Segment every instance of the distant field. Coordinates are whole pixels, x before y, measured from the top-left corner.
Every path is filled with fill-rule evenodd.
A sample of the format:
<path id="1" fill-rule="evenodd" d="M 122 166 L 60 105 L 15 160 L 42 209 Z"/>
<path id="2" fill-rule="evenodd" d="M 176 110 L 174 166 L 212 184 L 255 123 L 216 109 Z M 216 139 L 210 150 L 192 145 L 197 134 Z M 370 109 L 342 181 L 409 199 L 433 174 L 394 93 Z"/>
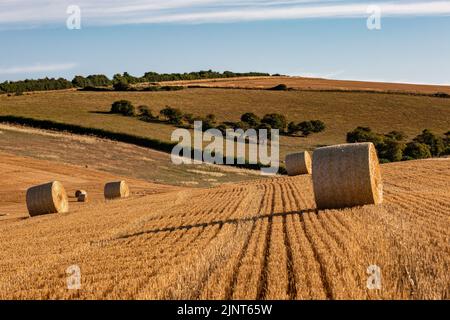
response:
<path id="1" fill-rule="evenodd" d="M 78 166 L 80 172 L 93 170 L 100 170 L 118 176 L 124 176 L 145 181 L 166 185 L 197 187 L 207 187 L 216 186 L 220 184 L 260 178 L 258 171 L 212 165 L 176 165 L 171 162 L 169 154 L 124 143 L 90 137 L 25 128 L 17 126 L 7 126 L 0 123 L 0 152 L 45 160 L 49 160 Z"/>
<path id="2" fill-rule="evenodd" d="M 147 123 L 131 118 L 108 114 L 112 102 L 122 99 L 128 99 L 136 105 L 146 104 L 156 113 L 167 105 L 181 109 L 184 113 L 192 113 L 196 115 L 216 114 L 219 121 L 238 121 L 243 112 L 254 112 L 261 116 L 267 113 L 278 112 L 286 115 L 290 121 L 298 121 L 316 119 L 323 120 L 327 125 L 327 131 L 305 138 L 281 137 L 281 156 L 288 152 L 305 149 L 313 149 L 318 146 L 344 142 L 347 132 L 358 126 L 369 126 L 374 130 L 382 133 L 394 130 L 402 130 L 411 138 L 420 133 L 426 127 L 440 134 L 450 130 L 450 99 L 392 94 L 353 92 L 316 92 L 286 91 L 280 92 L 260 90 L 218 89 L 186 89 L 181 91 L 171 92 L 89 92 L 67 91 L 26 94 L 22 96 L 0 96 L 0 115 L 13 115 L 52 120 L 66 123 L 75 124 L 169 141 L 174 127 L 160 123 Z"/>
<path id="3" fill-rule="evenodd" d="M 407 92 L 416 93 L 426 93 L 426 94 L 439 92 L 450 93 L 450 86 L 430 85 L 405 84 L 397 83 L 371 82 L 340 80 L 333 80 L 317 78 L 291 77 L 280 76 L 282 77 L 251 77 L 243 78 L 194 80 L 190 81 L 178 81 L 162 82 L 166 85 L 200 86 L 213 87 L 235 88 L 264 89 L 271 88 L 279 84 L 285 84 L 290 88 L 302 90 L 345 90 L 349 91 L 354 90 Z"/>

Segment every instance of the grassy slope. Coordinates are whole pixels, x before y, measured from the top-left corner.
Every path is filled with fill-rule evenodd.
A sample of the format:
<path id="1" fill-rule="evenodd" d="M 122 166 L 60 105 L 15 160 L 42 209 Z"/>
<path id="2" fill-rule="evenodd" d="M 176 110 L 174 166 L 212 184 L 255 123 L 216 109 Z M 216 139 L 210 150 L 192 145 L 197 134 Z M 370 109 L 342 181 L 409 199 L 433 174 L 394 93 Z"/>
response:
<path id="1" fill-rule="evenodd" d="M 306 138 L 281 137 L 282 156 L 287 152 L 305 148 L 312 149 L 317 146 L 344 142 L 346 133 L 357 126 L 369 126 L 376 131 L 385 132 L 392 130 L 402 130 L 412 138 L 425 128 L 429 128 L 440 134 L 450 129 L 450 99 L 444 99 L 428 97 L 387 94 L 328 92 L 279 92 L 252 90 L 208 89 L 189 89 L 175 92 L 123 92 L 117 93 L 64 91 L 60 92 L 38 93 L 15 97 L 0 96 L 0 115 L 14 115 L 51 120 L 133 134 L 168 141 L 174 127 L 163 124 L 141 122 L 135 119 L 104 113 L 108 111 L 112 102 L 121 99 L 131 100 L 135 105 L 146 104 L 155 112 L 167 105 L 179 108 L 184 112 L 199 115 L 215 113 L 220 121 L 237 121 L 242 113 L 251 111 L 261 115 L 271 112 L 278 112 L 287 115 L 290 121 L 297 121 L 313 119 L 320 119 L 326 122 L 328 129 L 323 133 Z"/>

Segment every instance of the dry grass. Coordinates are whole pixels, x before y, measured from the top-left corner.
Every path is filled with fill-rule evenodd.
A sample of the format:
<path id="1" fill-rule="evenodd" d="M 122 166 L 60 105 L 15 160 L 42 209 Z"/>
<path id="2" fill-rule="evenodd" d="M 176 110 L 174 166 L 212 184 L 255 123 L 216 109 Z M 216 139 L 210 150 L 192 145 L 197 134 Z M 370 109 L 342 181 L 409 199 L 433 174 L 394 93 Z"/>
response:
<path id="1" fill-rule="evenodd" d="M 385 188 L 385 203 L 379 207 L 369 206 L 343 210 L 315 211 L 311 179 L 307 176 L 275 178 L 227 185 L 211 189 L 175 190 L 166 187 L 163 193 L 143 196 L 136 194 L 129 200 L 113 202 L 100 201 L 75 208 L 71 213 L 0 222 L 0 298 L 101 299 L 200 299 L 204 298 L 247 299 L 449 299 L 449 271 L 450 260 L 449 229 L 450 159 L 407 162 L 382 166 Z M 26 164 L 35 171 L 44 167 L 56 171 L 44 174 L 62 175 L 63 166 L 47 166 L 47 162 L 2 156 L 2 174 L 0 184 L 4 192 L 5 182 L 14 182 L 13 188 L 31 183 L 33 179 L 21 181 L 13 179 L 19 163 Z M 80 265 L 82 275 L 82 290 L 67 290 L 65 269 L 74 264 Z M 366 289 L 368 265 L 379 265 L 382 272 L 382 290 Z M 73 174 L 71 180 L 87 179 L 85 170 L 75 171 L 69 166 L 64 172 Z M 129 181 L 133 191 L 138 181 Z M 140 185 L 150 189 L 163 186 Z M 97 180 L 106 178 L 97 172 Z M 0 212 L 4 209 L 4 203 L 0 201 Z M 93 191 L 93 197 L 102 190 Z"/>
<path id="2" fill-rule="evenodd" d="M 232 88 L 263 89 L 272 88 L 280 84 L 284 84 L 290 88 L 305 90 L 344 90 L 385 91 L 411 93 L 438 93 L 436 92 L 450 93 L 450 86 L 434 85 L 423 85 L 395 83 L 372 82 L 341 80 L 333 80 L 318 78 L 288 77 L 282 76 L 280 77 L 255 77 L 241 78 L 219 79 L 212 79 L 185 81 L 175 81 L 161 82 L 165 85 L 202 86 L 209 87 Z"/>

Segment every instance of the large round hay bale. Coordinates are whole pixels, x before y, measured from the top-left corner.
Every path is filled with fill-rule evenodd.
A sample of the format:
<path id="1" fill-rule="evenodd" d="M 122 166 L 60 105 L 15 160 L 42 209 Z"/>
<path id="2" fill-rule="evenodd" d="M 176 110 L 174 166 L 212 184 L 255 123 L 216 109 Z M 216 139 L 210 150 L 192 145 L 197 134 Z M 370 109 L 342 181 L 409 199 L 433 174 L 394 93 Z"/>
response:
<path id="1" fill-rule="evenodd" d="M 77 198 L 82 194 L 87 194 L 87 192 L 85 190 L 81 189 L 77 190 L 76 189 L 75 196 Z"/>
<path id="2" fill-rule="evenodd" d="M 49 183 L 32 187 L 27 190 L 26 197 L 26 202 L 27 206 L 30 216 L 35 216 L 53 213 L 64 213 L 68 212 L 69 207 L 68 198 L 65 189 L 61 183 L 57 181 L 54 181 Z"/>
<path id="3" fill-rule="evenodd" d="M 129 188 L 126 182 L 124 181 L 119 181 L 115 182 L 112 182 L 105 184 L 104 191 L 104 195 L 106 199 L 108 199 L 125 198 L 129 196 Z"/>
<path id="4" fill-rule="evenodd" d="M 346 144 L 320 148 L 315 150 L 313 155 L 312 176 L 317 209 L 335 209 L 372 204 L 380 204 L 383 200 L 383 187 L 377 154 L 373 143 L 356 143 L 354 144 Z"/>
<path id="5" fill-rule="evenodd" d="M 306 151 L 298 153 L 290 154 L 286 155 L 285 162 L 286 170 L 289 176 L 294 176 L 298 175 L 311 174 L 312 170 L 312 161 L 309 152 Z"/>

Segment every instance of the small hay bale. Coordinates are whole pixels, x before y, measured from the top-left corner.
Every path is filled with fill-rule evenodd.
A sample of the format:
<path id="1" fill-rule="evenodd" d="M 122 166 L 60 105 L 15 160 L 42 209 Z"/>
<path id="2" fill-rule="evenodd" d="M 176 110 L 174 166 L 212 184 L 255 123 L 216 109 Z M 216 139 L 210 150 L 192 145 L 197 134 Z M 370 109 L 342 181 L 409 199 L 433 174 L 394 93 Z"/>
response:
<path id="1" fill-rule="evenodd" d="M 311 174 L 312 170 L 312 161 L 309 152 L 306 151 L 292 154 L 288 154 L 285 159 L 285 164 L 287 172 L 289 176 L 295 176 L 300 175 Z"/>
<path id="2" fill-rule="evenodd" d="M 81 192 L 77 198 L 77 201 L 80 202 L 87 202 L 88 198 L 88 196 L 86 192 L 82 193 Z"/>
<path id="3" fill-rule="evenodd" d="M 345 144 L 320 148 L 315 150 L 313 155 L 312 176 L 317 209 L 335 209 L 372 204 L 381 204 L 383 200 L 383 187 L 376 149 L 372 143 L 356 143 L 354 144 Z"/>
<path id="4" fill-rule="evenodd" d="M 87 194 L 87 192 L 85 190 L 81 189 L 77 190 L 76 189 L 75 196 L 77 198 L 82 194 Z"/>
<path id="5" fill-rule="evenodd" d="M 129 188 L 126 182 L 124 181 L 119 181 L 115 182 L 112 182 L 105 184 L 104 191 L 104 195 L 106 199 L 108 199 L 125 198 L 129 196 Z"/>
<path id="6" fill-rule="evenodd" d="M 68 198 L 65 190 L 62 184 L 58 181 L 54 181 L 49 183 L 32 187 L 27 190 L 26 197 L 26 202 L 29 213 L 31 217 L 53 213 L 64 213 L 68 212 L 69 208 Z"/>

